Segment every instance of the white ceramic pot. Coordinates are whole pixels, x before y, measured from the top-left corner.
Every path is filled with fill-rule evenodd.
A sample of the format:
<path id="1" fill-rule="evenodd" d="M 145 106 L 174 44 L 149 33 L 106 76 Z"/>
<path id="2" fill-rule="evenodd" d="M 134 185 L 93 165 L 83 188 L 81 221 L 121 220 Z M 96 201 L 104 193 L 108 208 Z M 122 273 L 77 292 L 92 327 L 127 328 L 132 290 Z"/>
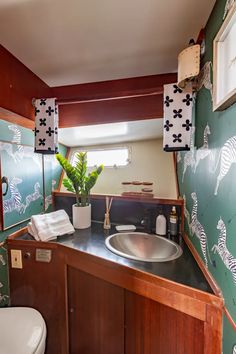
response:
<path id="1" fill-rule="evenodd" d="M 78 206 L 75 203 L 72 208 L 73 225 L 75 229 L 82 229 L 89 228 L 91 225 L 91 204 L 88 204 L 90 205 L 84 207 Z"/>

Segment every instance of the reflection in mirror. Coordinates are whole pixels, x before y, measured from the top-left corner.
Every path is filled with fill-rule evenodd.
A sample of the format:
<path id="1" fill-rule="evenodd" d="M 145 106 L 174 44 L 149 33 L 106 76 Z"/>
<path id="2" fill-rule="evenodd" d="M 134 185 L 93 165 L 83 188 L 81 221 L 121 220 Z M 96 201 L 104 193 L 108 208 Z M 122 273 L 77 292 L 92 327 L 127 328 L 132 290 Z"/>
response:
<path id="1" fill-rule="evenodd" d="M 75 162 L 75 153 L 79 151 L 88 151 L 88 165 L 90 169 L 97 165 L 103 163 L 105 168 L 101 177 L 93 189 L 91 193 L 106 194 L 122 194 L 126 195 L 140 193 L 144 196 L 175 199 L 177 196 L 173 158 L 172 153 L 167 153 L 163 151 L 162 144 L 162 139 L 163 133 L 162 129 L 163 119 L 151 119 L 128 122 L 114 123 L 66 128 L 59 129 L 59 142 L 70 148 L 69 157 L 71 163 Z M 63 186 L 60 190 L 65 191 Z"/>

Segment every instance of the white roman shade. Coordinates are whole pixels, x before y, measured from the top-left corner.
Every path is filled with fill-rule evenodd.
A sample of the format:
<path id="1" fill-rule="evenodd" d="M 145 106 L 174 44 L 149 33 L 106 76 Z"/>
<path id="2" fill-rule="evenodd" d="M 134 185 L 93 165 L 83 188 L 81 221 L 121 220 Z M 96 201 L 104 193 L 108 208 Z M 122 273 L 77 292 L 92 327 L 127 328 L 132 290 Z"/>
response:
<path id="1" fill-rule="evenodd" d="M 192 92 L 192 86 L 190 82 L 184 89 L 180 89 L 175 83 L 173 84 L 164 85 L 164 106 L 163 145 L 163 149 L 166 151 L 173 151 L 190 150 L 191 129 L 192 125 L 192 105 L 193 101 Z"/>
<path id="2" fill-rule="evenodd" d="M 34 129 L 35 136 L 35 152 L 45 154 L 54 154 L 58 152 L 58 107 L 56 104 L 56 98 L 49 98 L 45 99 L 44 98 L 40 99 L 35 99 L 35 131 Z"/>

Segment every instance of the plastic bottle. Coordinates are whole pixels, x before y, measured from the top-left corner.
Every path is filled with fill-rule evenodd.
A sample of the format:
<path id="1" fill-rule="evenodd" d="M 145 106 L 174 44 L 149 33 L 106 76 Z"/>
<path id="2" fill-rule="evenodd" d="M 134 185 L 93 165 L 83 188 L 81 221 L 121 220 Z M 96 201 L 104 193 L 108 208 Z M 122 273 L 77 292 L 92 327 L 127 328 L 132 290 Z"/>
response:
<path id="1" fill-rule="evenodd" d="M 170 235 L 173 236 L 177 236 L 178 230 L 178 218 L 176 210 L 176 208 L 177 207 L 173 206 L 171 211 L 170 214 Z"/>
<path id="2" fill-rule="evenodd" d="M 166 219 L 162 212 L 162 210 L 161 210 L 159 215 L 157 216 L 156 221 L 156 234 L 164 236 L 165 234 L 166 236 L 166 223 L 167 225 Z"/>

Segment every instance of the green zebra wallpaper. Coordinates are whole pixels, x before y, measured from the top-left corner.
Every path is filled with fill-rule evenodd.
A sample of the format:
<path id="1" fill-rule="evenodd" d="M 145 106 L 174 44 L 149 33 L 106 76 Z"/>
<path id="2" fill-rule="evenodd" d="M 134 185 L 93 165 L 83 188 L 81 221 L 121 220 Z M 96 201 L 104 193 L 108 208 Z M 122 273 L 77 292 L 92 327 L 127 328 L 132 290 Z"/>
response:
<path id="1" fill-rule="evenodd" d="M 4 228 L 8 228 L 5 232 L 0 232 L 0 242 L 4 240 L 9 234 L 26 225 L 24 221 L 32 215 L 43 211 L 43 198 L 45 198 L 45 207 L 46 211 L 52 211 L 52 196 L 51 192 L 58 187 L 61 171 L 61 167 L 57 162 L 54 155 L 47 155 L 42 158 L 42 155 L 33 153 L 34 137 L 33 131 L 5 121 L 0 119 L 0 147 L 2 174 L 8 177 L 9 181 L 9 190 L 3 198 Z M 9 301 L 8 284 L 8 275 L 7 268 L 8 266 L 6 250 L 3 245 L 0 249 L 0 306 L 7 306 Z M 65 156 L 67 147 L 60 145 L 58 150 Z M 43 165 L 44 167 L 45 197 L 43 195 Z"/>
<path id="2" fill-rule="evenodd" d="M 194 125 L 192 132 L 191 149 L 187 152 L 177 153 L 177 163 L 180 192 L 185 201 L 185 231 L 189 237 L 208 268 L 216 280 L 222 291 L 225 301 L 225 305 L 233 319 L 236 323 L 236 199 L 236 104 L 221 112 L 212 112 L 212 85 L 208 82 L 197 94 L 194 107 Z M 206 27 L 206 52 L 204 56 L 204 61 L 210 68 L 213 58 L 213 40 L 223 22 L 224 14 L 231 1 L 217 0 Z M 236 332 L 225 316 L 223 331 L 223 354 L 236 354 Z"/>

